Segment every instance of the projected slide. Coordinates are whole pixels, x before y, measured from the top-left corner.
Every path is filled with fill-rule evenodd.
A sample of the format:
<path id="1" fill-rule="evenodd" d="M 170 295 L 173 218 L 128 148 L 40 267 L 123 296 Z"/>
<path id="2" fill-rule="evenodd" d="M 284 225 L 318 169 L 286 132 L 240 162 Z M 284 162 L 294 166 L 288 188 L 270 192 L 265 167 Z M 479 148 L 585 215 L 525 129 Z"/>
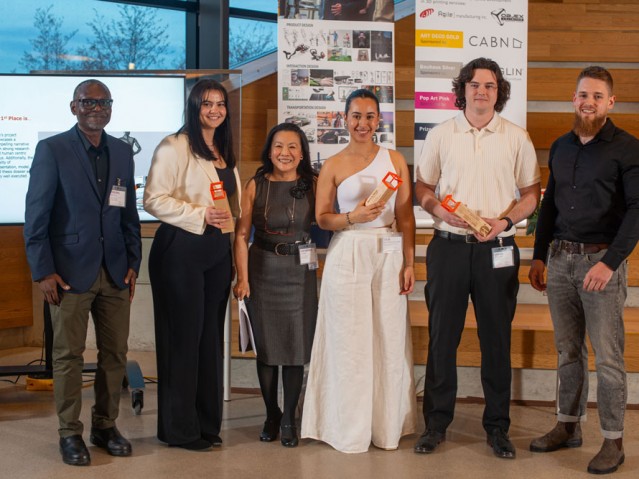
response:
<path id="1" fill-rule="evenodd" d="M 83 80 L 97 77 L 59 75 L 0 75 L 0 224 L 18 224 L 24 222 L 24 206 L 29 177 L 29 171 L 37 141 L 68 130 L 77 122 L 70 110 L 70 103 L 75 86 Z M 142 196 L 154 149 L 164 136 L 178 131 L 183 122 L 185 80 L 183 76 L 110 76 L 98 78 L 107 85 L 114 100 L 111 122 L 106 127 L 106 132 L 132 145 L 134 154 L 137 203 L 141 221 L 155 219 L 142 209 Z"/>

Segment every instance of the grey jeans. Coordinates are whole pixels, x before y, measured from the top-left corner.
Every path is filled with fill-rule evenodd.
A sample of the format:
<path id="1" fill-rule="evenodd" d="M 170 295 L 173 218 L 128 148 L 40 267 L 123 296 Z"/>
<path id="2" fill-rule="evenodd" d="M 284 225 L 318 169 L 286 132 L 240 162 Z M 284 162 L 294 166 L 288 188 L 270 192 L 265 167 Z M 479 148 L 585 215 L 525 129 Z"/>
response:
<path id="1" fill-rule="evenodd" d="M 558 250 L 552 245 L 548 261 L 548 298 L 554 329 L 555 343 L 558 353 L 559 392 L 558 397 L 558 420 L 562 422 L 576 422 L 585 416 L 588 391 L 588 366 L 585 336 L 587 331 L 594 352 L 597 378 L 597 399 L 601 430 L 604 438 L 613 439 L 622 437 L 627 393 L 626 373 L 624 363 L 624 335 L 623 308 L 627 293 L 627 269 L 625 261 L 615 271 L 605 289 L 599 292 L 588 292 L 583 289 L 583 281 L 586 274 L 605 254 L 606 249 L 594 254 L 572 254 Z"/>

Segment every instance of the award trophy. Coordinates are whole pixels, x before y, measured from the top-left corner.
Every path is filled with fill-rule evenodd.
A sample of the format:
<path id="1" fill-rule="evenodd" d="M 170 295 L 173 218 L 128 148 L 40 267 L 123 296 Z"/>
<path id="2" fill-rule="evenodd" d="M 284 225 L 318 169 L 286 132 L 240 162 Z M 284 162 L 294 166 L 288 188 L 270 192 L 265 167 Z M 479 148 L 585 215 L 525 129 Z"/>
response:
<path id="1" fill-rule="evenodd" d="M 217 182 L 211 182 L 210 189 L 215 208 L 225 210 L 231 212 L 230 206 L 227 198 L 226 193 L 223 187 L 223 181 Z M 230 221 L 227 222 L 227 226 L 221 229 L 222 233 L 229 233 L 234 231 L 235 226 L 233 218 L 231 217 Z"/>
<path id="2" fill-rule="evenodd" d="M 448 211 L 455 214 L 468 223 L 472 230 L 482 236 L 487 236 L 490 232 L 492 228 L 482 218 L 472 211 L 464 204 L 460 202 L 456 202 L 451 195 L 447 195 L 441 203 L 444 208 Z"/>
<path id="3" fill-rule="evenodd" d="M 381 201 L 386 202 L 397 190 L 403 181 L 397 174 L 389 171 L 385 176 L 382 181 L 369 196 L 365 202 L 365 206 Z"/>

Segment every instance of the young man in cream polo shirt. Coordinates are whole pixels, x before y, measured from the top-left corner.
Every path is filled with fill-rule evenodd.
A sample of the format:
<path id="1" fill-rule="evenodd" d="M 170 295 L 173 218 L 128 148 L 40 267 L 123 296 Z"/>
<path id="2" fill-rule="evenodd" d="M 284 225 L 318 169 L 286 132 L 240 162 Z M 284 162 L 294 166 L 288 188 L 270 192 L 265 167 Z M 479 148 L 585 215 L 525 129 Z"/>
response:
<path id="1" fill-rule="evenodd" d="M 534 210 L 540 199 L 540 175 L 534 148 L 527 132 L 499 115 L 509 97 L 510 85 L 504 78 L 497 62 L 480 57 L 466 64 L 452 83 L 457 98 L 455 104 L 461 111 L 457 116 L 442 123 L 429 132 L 417 164 L 416 196 L 421 206 L 434 217 L 435 225 L 434 237 L 427 249 L 427 282 L 425 294 L 429 315 L 429 344 L 423 408 L 426 430 L 414 447 L 416 453 L 432 453 L 445 438 L 446 428 L 452 423 L 457 389 L 456 352 L 463 331 L 469 294 L 475 310 L 482 354 L 481 374 L 486 406 L 482 422 L 494 454 L 501 458 L 515 458 L 515 449 L 508 436 L 511 377 L 510 355 L 511 323 L 515 313 L 518 288 L 519 252 L 514 240 L 514 224 L 528 217 Z M 473 233 L 465 221 L 442 207 L 441 202 L 446 195 L 451 195 L 485 220 L 493 229 L 484 237 Z"/>

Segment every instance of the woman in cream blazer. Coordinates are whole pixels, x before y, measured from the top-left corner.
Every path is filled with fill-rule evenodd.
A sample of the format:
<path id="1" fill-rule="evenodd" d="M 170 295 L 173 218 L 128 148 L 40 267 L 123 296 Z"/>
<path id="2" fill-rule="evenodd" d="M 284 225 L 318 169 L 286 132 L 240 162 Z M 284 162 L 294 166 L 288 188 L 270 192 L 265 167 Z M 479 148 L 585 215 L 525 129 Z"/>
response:
<path id="1" fill-rule="evenodd" d="M 158 376 L 158 438 L 167 444 L 193 450 L 208 450 L 223 443 L 219 435 L 222 418 L 222 346 L 225 311 L 232 278 L 232 267 L 230 233 L 239 211 L 240 182 L 233 152 L 227 93 L 221 84 L 212 80 L 201 80 L 193 87 L 187 102 L 184 126 L 175 134 L 164 139 L 156 149 L 145 188 L 144 209 L 162 222 L 155 236 L 149 258 L 149 271 L 153 295 Z M 214 204 L 210 185 L 222 181 L 231 211 Z"/>

